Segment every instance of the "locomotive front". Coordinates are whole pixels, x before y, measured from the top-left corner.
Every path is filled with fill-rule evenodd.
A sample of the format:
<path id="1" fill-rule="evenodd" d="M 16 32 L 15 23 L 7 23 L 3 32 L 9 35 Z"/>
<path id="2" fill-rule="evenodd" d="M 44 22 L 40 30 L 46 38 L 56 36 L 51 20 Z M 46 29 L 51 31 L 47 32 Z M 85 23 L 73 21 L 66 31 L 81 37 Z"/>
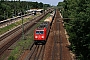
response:
<path id="1" fill-rule="evenodd" d="M 34 32 L 34 40 L 35 44 L 45 44 L 46 38 L 46 28 L 37 28 Z"/>

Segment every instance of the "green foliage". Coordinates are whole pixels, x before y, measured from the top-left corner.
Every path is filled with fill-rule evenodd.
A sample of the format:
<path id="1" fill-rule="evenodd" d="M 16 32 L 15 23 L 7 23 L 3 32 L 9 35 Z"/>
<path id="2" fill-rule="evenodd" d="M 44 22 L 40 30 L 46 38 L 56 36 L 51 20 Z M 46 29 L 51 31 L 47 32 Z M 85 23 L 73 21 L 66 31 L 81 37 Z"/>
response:
<path id="1" fill-rule="evenodd" d="M 0 28 L 0 35 L 8 31 L 16 26 L 14 23 L 13 24 L 6 26 L 8 27 Z"/>
<path id="2" fill-rule="evenodd" d="M 63 20 L 67 23 L 65 25 L 68 33 L 70 37 L 69 39 L 71 43 L 70 49 L 76 54 L 76 58 L 79 60 L 89 60 L 90 54 L 90 16 L 89 18 L 90 14 L 90 2 L 89 4 L 90 0 L 72 0 L 74 1 L 70 0 L 64 0 L 63 4 L 64 2 L 63 6 L 64 10 L 64 16 L 62 17 L 67 18 L 74 18 L 72 19 L 67 20 L 69 21 L 65 20 Z"/>
<path id="3" fill-rule="evenodd" d="M 6 1 L 2 0 L 4 1 L 0 1 L 0 20 L 2 20 L 13 17 L 13 16 L 17 16 L 19 12 L 22 12 L 24 14 L 26 10 L 28 10 L 34 8 L 43 8 L 43 5 L 45 5 L 45 7 L 50 7 L 50 5 L 48 4 L 43 4 L 42 2 L 38 3 L 39 2 L 34 2 L 20 1 Z"/>
<path id="4" fill-rule="evenodd" d="M 12 56 L 11 56 L 7 59 L 10 60 L 14 60 L 16 59 Z"/>

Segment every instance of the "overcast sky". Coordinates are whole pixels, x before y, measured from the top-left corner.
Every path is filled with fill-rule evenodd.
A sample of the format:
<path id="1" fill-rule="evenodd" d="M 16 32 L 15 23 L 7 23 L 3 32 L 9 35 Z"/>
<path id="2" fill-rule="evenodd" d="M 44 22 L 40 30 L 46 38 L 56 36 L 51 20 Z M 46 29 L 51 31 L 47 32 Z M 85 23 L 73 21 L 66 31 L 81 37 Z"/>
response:
<path id="1" fill-rule="evenodd" d="M 28 1 L 37 2 L 35 1 L 40 2 L 41 2 L 45 4 L 55 5 L 55 7 L 58 3 L 59 2 L 63 2 L 63 0 L 20 0 L 23 1 Z"/>

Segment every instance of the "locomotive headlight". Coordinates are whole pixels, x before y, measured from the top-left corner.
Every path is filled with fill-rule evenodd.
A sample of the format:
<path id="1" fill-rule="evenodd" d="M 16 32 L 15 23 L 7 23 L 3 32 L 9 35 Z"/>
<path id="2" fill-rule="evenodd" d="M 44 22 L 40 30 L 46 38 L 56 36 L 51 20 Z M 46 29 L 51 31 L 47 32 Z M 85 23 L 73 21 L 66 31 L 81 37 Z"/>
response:
<path id="1" fill-rule="evenodd" d="M 41 37 L 44 38 L 44 36 Z"/>
<path id="2" fill-rule="evenodd" d="M 38 38 L 36 35 L 35 38 Z"/>

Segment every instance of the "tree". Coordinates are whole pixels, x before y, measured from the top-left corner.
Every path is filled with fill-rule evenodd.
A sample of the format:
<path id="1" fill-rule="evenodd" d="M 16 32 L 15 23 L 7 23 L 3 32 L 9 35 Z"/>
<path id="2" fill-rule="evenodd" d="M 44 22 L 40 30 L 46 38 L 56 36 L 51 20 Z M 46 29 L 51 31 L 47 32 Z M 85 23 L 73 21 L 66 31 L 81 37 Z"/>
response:
<path id="1" fill-rule="evenodd" d="M 89 4 L 90 0 L 72 0 L 74 1 L 70 0 L 64 0 L 64 6 L 63 4 L 64 10 L 64 18 L 74 18 L 69 20 L 69 21 L 64 20 L 67 24 L 66 23 L 66 28 L 68 33 L 70 37 L 69 40 L 71 43 L 70 49 L 75 53 L 77 57 L 75 57 L 79 60 L 89 60 L 90 54 L 90 32 L 89 34 L 90 28 L 89 29 L 90 25 L 90 16 L 89 18 L 90 14 L 90 2 Z M 57 5 L 62 5 L 60 3 Z"/>
<path id="2" fill-rule="evenodd" d="M 12 18 L 10 17 L 18 15 L 19 12 L 23 12 L 24 13 L 27 9 L 36 8 L 43 8 L 43 3 L 42 2 L 38 3 L 39 2 L 34 2 L 20 1 L 21 0 L 17 1 L 15 0 L 7 1 L 1 0 L 0 5 L 0 20 L 5 20 L 3 19 Z M 47 6 L 49 5 L 48 3 Z"/>

